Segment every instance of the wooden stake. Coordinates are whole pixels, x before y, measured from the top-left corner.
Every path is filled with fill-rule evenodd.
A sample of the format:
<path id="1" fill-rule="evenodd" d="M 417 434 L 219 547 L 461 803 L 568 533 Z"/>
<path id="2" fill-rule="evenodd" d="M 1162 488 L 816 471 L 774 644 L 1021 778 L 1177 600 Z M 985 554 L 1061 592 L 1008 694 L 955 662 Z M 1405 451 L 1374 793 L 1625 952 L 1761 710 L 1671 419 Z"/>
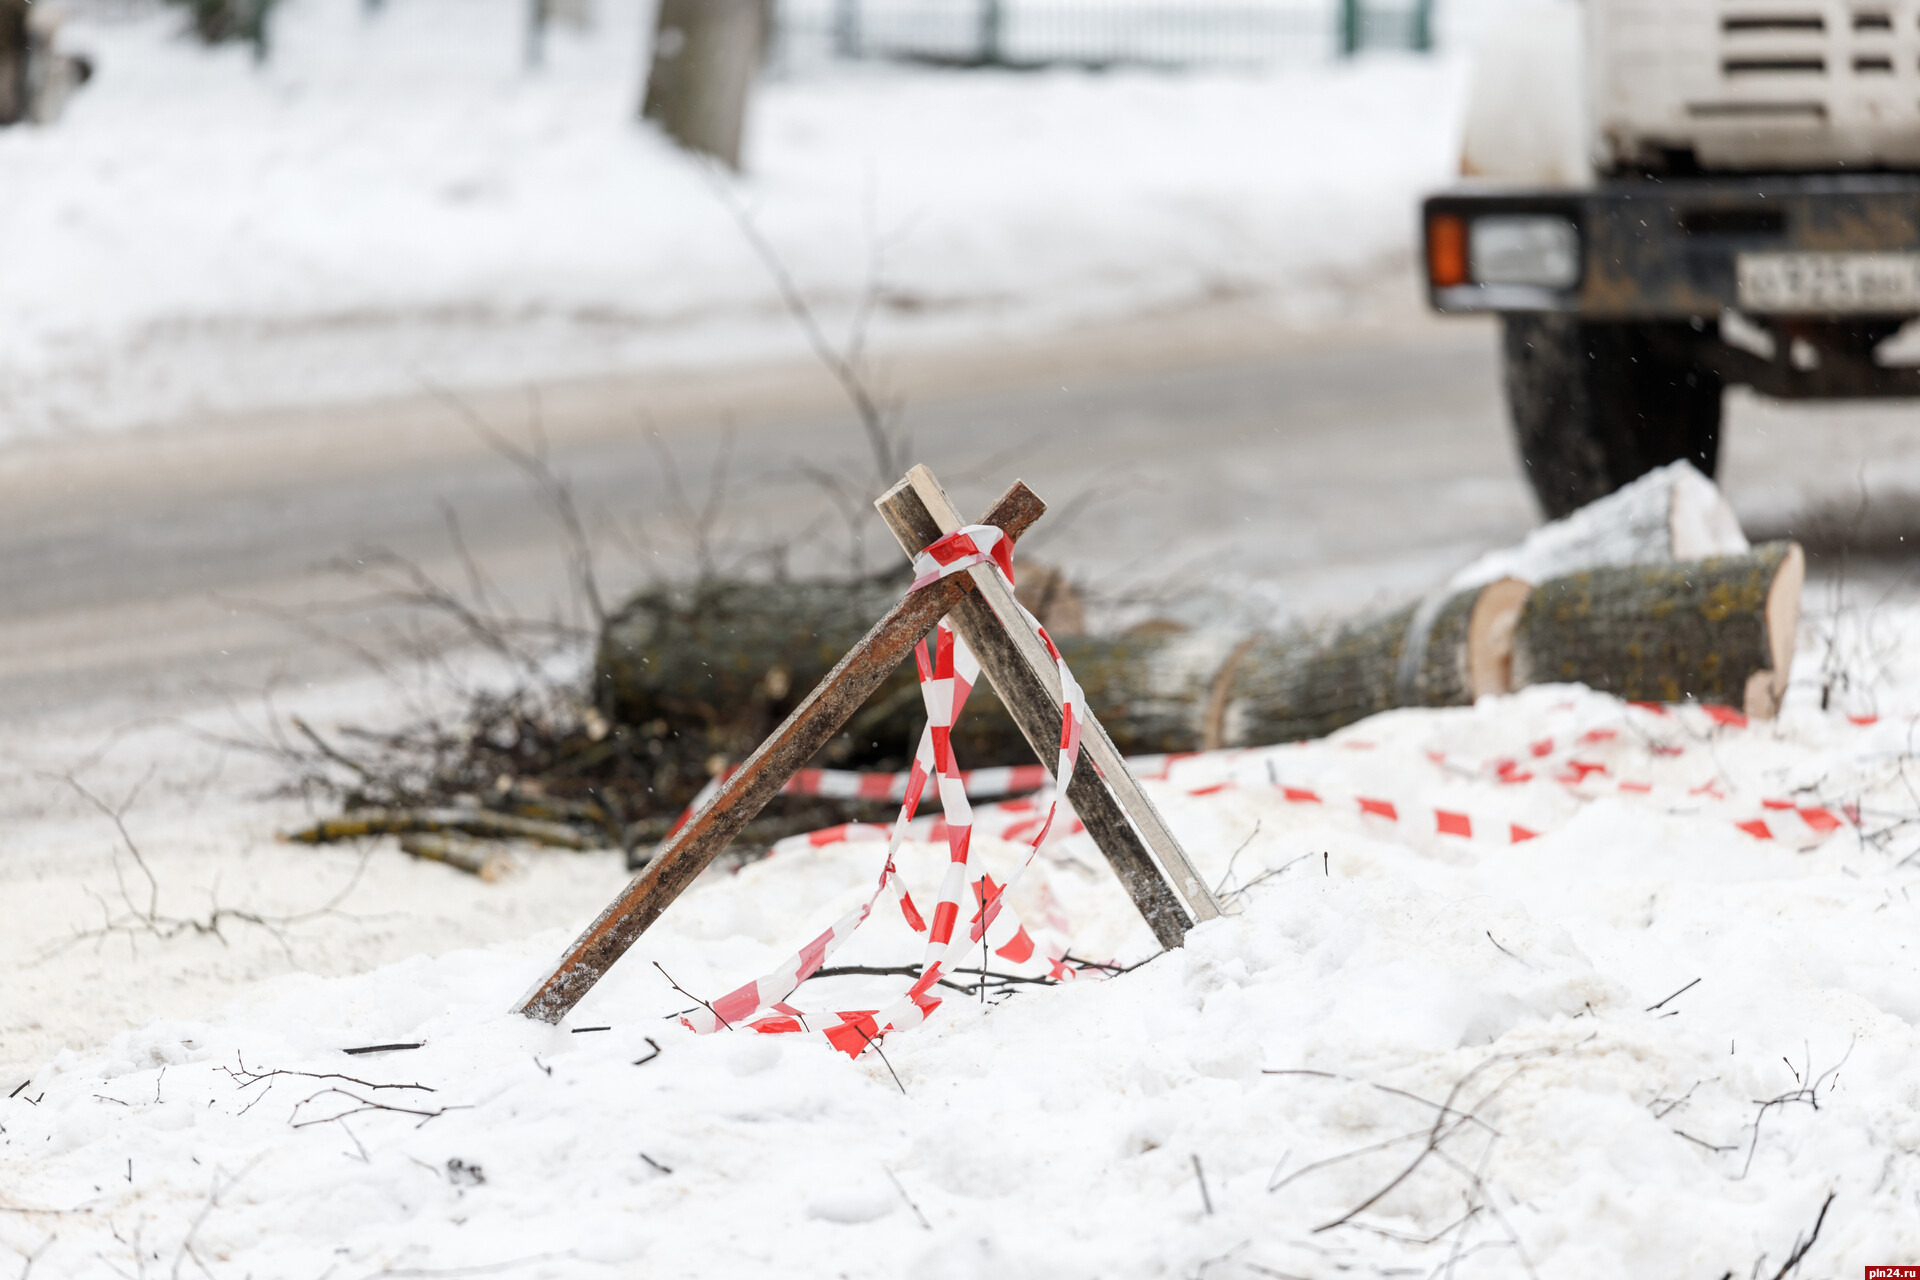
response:
<path id="1" fill-rule="evenodd" d="M 516 1012 L 557 1024 L 800 768 L 807 764 L 934 626 L 977 587 L 970 576 L 958 573 L 907 595 L 858 643 L 680 831 L 675 834 L 630 885 L 569 948 L 555 968 L 522 1000 Z M 1017 481 L 982 519 L 1016 539 L 1045 511 L 1045 505 L 1024 484 Z"/>
<path id="2" fill-rule="evenodd" d="M 1191 923 L 1217 917 L 1219 906 L 1098 721 L 1088 710 L 1084 719 L 1081 750 L 1068 791 L 1068 801 L 1118 875 L 1163 946 L 1180 946 Z M 956 631 L 965 640 L 1038 758 L 1050 766 L 1057 760 L 1063 715 L 1058 671 L 1042 639 L 1015 604 L 1012 592 L 990 566 L 977 566 L 965 572 L 976 590 L 956 603 L 951 616 Z M 931 471 L 920 464 L 875 504 L 909 557 L 963 523 Z"/>

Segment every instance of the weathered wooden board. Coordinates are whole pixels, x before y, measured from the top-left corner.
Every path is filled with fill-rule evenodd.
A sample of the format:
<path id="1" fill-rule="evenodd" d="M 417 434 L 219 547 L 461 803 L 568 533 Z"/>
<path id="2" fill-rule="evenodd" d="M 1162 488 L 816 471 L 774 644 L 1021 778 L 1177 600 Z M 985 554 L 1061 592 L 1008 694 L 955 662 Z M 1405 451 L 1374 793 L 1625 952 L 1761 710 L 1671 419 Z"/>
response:
<path id="1" fill-rule="evenodd" d="M 1090 709 L 1084 719 L 1081 749 L 1067 798 L 1164 946 L 1180 945 L 1189 924 L 1219 915 L 1217 903 Z M 1040 762 L 1050 766 L 1057 760 L 1063 716 L 1058 672 L 1042 639 L 1021 614 L 1007 585 L 990 566 L 967 570 L 977 590 L 957 605 L 951 618 Z M 961 521 L 930 471 L 917 465 L 902 482 L 875 503 L 905 551 L 910 555 L 933 540 L 960 527 Z"/>
<path id="2" fill-rule="evenodd" d="M 721 787 L 710 802 L 670 839 L 648 866 L 569 948 L 555 968 L 524 998 L 517 1012 L 556 1024 L 785 784 L 816 753 L 930 630 L 975 588 L 971 578 L 957 574 L 906 596 L 872 629 Z M 1015 483 L 982 520 L 1017 538 L 1046 510 L 1043 503 L 1023 484 Z"/>

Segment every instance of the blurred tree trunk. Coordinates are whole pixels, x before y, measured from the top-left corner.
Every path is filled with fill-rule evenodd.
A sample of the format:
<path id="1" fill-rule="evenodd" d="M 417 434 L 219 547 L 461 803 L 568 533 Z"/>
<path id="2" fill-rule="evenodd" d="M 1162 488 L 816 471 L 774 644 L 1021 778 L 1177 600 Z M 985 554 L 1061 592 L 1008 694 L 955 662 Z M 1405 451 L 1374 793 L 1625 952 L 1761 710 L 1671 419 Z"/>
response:
<path id="1" fill-rule="evenodd" d="M 192 30 L 205 44 L 218 44 L 233 40 L 242 40 L 252 45 L 255 62 L 264 62 L 269 52 L 269 30 L 271 11 L 277 0 L 168 0 L 189 10 Z"/>
<path id="2" fill-rule="evenodd" d="M 737 170 L 748 96 L 767 41 L 771 17 L 769 0 L 660 0 L 650 69 L 642 116 L 657 123 L 681 146 L 713 156 Z"/>
<path id="3" fill-rule="evenodd" d="M 29 0 L 0 0 L 0 126 L 15 124 L 26 118 L 29 105 Z"/>

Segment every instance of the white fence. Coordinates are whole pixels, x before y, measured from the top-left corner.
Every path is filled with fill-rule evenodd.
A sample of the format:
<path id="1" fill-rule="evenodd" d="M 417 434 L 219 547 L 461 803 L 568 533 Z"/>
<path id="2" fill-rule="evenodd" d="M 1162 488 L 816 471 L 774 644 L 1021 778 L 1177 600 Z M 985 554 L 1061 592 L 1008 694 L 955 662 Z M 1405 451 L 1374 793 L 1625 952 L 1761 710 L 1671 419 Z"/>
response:
<path id="1" fill-rule="evenodd" d="M 1434 0 L 1063 0 L 776 0 L 775 63 L 788 66 L 834 59 L 889 59 L 966 66 L 1274 64 L 1319 61 L 1368 48 L 1427 49 L 1432 46 Z"/>

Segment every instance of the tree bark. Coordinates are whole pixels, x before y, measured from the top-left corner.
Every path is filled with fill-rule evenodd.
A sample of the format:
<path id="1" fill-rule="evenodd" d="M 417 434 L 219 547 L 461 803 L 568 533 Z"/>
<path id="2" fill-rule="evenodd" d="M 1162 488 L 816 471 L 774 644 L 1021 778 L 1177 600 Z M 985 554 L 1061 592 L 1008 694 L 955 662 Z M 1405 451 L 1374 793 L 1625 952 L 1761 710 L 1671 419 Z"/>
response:
<path id="1" fill-rule="evenodd" d="M 1504 581 L 1438 598 L 1429 624 L 1420 616 L 1426 601 L 1349 623 L 1258 638 L 1230 674 L 1224 694 L 1216 694 L 1226 708 L 1216 746 L 1260 745 L 1319 737 L 1378 712 L 1408 706 L 1438 707 L 1467 705 L 1480 695 L 1508 692 L 1511 687 L 1500 646 L 1526 593 L 1525 585 Z"/>
<path id="2" fill-rule="evenodd" d="M 1470 639 L 1488 631 L 1518 608 L 1513 587 L 1503 582 L 1450 597 L 1434 619 L 1406 704 L 1397 696 L 1399 663 L 1416 605 L 1339 626 L 1249 638 L 1238 632 L 1152 630 L 1116 637 L 1056 637 L 1056 642 L 1118 748 L 1128 756 L 1313 737 L 1396 705 L 1458 705 L 1507 688 L 1504 664 L 1482 653 L 1477 677 Z M 656 590 L 635 598 L 608 623 L 597 659 L 602 708 L 611 719 L 648 737 L 654 758 L 694 762 L 698 772 L 655 782 L 656 793 L 704 783 L 708 756 L 741 759 L 900 596 L 904 582 L 712 585 Z M 824 752 L 821 763 L 837 767 L 905 768 L 925 717 L 913 672 L 904 668 L 883 685 Z M 1029 763 L 1032 752 L 990 685 L 976 686 L 952 738 L 965 766 Z"/>
<path id="3" fill-rule="evenodd" d="M 711 155 L 737 171 L 749 92 L 765 48 L 770 20 L 768 0 L 660 0 L 653 44 L 653 55 L 642 111 L 643 117 L 659 124 L 670 137 L 685 148 Z"/>
<path id="4" fill-rule="evenodd" d="M 1775 541 L 1744 555 L 1690 562 L 1602 569 L 1557 580 L 1535 589 L 1522 612 L 1514 636 L 1513 667 L 1516 684 L 1573 681 L 1632 700 L 1667 702 L 1691 700 L 1736 706 L 1759 718 L 1774 715 L 1784 694 L 1793 653 L 1805 559 L 1798 544 Z"/>
<path id="5" fill-rule="evenodd" d="M 1763 718 L 1776 712 L 1791 661 L 1805 561 L 1797 545 L 1777 542 L 1743 555 L 1693 562 L 1596 570 L 1532 587 L 1512 579 L 1438 597 L 1422 619 L 1419 603 L 1339 624 L 1251 636 L 1225 630 L 1152 630 L 1123 636 L 1057 638 L 1061 651 L 1119 749 L 1129 755 L 1268 744 L 1317 737 L 1382 711 L 1405 706 L 1457 706 L 1533 683 L 1572 680 L 1634 700 L 1722 702 Z M 651 592 L 632 601 L 607 627 L 598 659 L 604 709 L 611 719 L 659 743 L 655 757 L 695 762 L 678 786 L 689 794 L 705 781 L 708 754 L 739 760 L 898 598 L 903 582 L 863 584 L 722 584 Z M 834 767 L 905 768 L 924 716 L 911 670 L 901 670 L 869 700 L 819 760 Z M 1030 762 L 1032 752 L 990 686 L 980 684 L 954 732 L 955 750 L 966 767 Z M 656 793 L 673 789 L 663 772 Z M 1418 659 L 1403 662 L 1412 640 Z"/>
<path id="6" fill-rule="evenodd" d="M 722 581 L 655 589 L 634 597 L 608 621 L 596 659 L 600 709 L 615 723 L 641 733 L 652 744 L 655 794 L 689 796 L 707 781 L 710 758 L 743 759 L 906 591 L 907 575 L 858 582 L 749 583 Z M 820 763 L 835 767 L 905 768 L 925 713 L 911 662 L 890 677 L 827 748 Z M 1087 642 L 1073 635 L 1082 618 L 1080 600 L 1055 572 L 1022 565 L 1018 596 L 1063 644 L 1085 652 L 1090 671 L 1128 662 L 1138 647 L 1126 641 Z M 990 685 L 976 687 L 954 739 L 961 758 L 971 765 L 1029 762 L 1016 730 Z"/>

